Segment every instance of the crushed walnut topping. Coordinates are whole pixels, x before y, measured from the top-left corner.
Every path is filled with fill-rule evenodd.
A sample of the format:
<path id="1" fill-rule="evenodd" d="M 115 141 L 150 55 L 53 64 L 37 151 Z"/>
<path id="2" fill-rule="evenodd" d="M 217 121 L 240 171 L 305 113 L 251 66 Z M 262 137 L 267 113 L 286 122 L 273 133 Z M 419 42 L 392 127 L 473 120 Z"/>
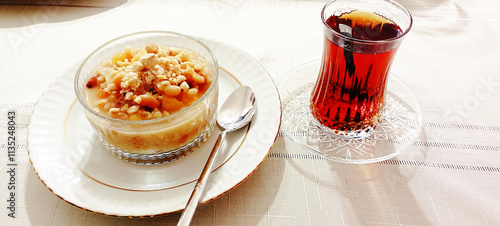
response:
<path id="1" fill-rule="evenodd" d="M 117 53 L 109 60 L 104 61 L 100 66 L 96 68 L 86 85 L 89 90 L 89 96 L 94 94 L 95 98 L 94 110 L 110 117 L 126 120 L 144 120 L 164 117 L 176 112 L 190 105 L 204 94 L 212 82 L 212 76 L 208 69 L 208 62 L 197 54 L 184 48 L 159 46 L 154 43 L 149 43 L 143 48 L 135 48 L 127 47 L 122 51 Z"/>

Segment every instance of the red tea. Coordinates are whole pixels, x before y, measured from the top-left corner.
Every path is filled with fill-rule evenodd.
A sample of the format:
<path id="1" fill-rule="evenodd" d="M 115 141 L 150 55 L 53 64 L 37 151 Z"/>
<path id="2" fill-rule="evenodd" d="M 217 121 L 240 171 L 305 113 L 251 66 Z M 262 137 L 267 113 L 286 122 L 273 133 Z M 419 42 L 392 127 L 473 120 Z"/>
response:
<path id="1" fill-rule="evenodd" d="M 325 43 L 320 73 L 312 94 L 310 107 L 313 115 L 321 124 L 334 130 L 346 131 L 363 130 L 377 123 L 384 105 L 384 98 L 385 86 L 388 72 L 400 41 L 395 39 L 404 33 L 398 25 L 383 17 L 372 13 L 360 11 L 351 11 L 337 16 L 333 15 L 326 20 Z"/>

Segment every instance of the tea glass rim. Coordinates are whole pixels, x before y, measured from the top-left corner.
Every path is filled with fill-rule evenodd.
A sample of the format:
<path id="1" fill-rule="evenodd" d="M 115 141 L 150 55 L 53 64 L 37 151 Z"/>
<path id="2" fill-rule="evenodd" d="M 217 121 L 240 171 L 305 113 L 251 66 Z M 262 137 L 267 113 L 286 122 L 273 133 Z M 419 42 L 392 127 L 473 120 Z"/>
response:
<path id="1" fill-rule="evenodd" d="M 200 102 L 205 99 L 206 96 L 209 95 L 216 85 L 219 74 L 219 70 L 217 58 L 213 52 L 210 48 L 200 41 L 192 37 L 175 32 L 158 30 L 156 31 L 143 31 L 131 33 L 117 37 L 106 42 L 97 48 L 90 54 L 89 54 L 78 68 L 74 82 L 74 90 L 76 94 L 77 98 L 80 103 L 84 108 L 84 110 L 92 114 L 93 116 L 116 123 L 123 123 L 131 125 L 140 125 L 160 123 L 166 121 L 179 115 L 189 110 L 195 106 Z M 79 83 L 79 78 L 82 76 L 81 71 L 86 63 L 102 49 L 112 44 L 116 41 L 133 36 L 142 34 L 161 34 L 177 36 L 188 39 L 197 43 L 202 47 L 207 50 L 211 57 L 214 63 L 214 68 L 215 68 L 213 77 L 212 82 L 209 87 L 201 97 L 190 105 L 170 115 L 154 119 L 152 119 L 133 121 L 113 118 L 99 113 L 92 109 L 87 101 L 85 101 L 78 91 Z M 99 65 L 95 65 L 96 67 Z"/>
<path id="2" fill-rule="evenodd" d="M 365 40 L 346 36 L 336 31 L 329 26 L 325 21 L 329 18 L 325 18 L 325 11 L 327 7 L 335 2 L 339 1 L 337 0 L 331 0 L 325 4 L 321 11 L 321 19 L 324 27 L 328 29 L 331 33 L 339 38 L 348 40 L 354 43 L 363 44 L 381 44 L 399 41 L 400 40 L 408 34 L 412 27 L 413 23 L 413 18 L 411 14 L 408 9 L 407 9 L 399 3 L 392 0 L 380 0 L 380 2 L 384 2 L 392 4 L 401 9 L 406 13 L 409 18 L 409 22 L 408 26 L 403 29 L 403 33 L 399 36 L 391 38 L 380 40 Z"/>

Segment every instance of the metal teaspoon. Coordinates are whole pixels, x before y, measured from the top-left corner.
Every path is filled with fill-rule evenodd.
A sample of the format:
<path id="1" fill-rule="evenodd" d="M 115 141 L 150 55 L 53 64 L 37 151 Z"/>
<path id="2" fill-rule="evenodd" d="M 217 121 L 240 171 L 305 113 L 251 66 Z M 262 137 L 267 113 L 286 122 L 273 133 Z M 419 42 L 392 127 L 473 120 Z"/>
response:
<path id="1" fill-rule="evenodd" d="M 227 99 L 222 106 L 217 117 L 217 123 L 223 130 L 220 134 L 210 154 L 203 170 L 199 178 L 177 225 L 181 226 L 189 225 L 196 209 L 203 191 L 204 187 L 211 172 L 213 164 L 222 143 L 227 133 L 240 129 L 249 123 L 252 119 L 255 112 L 255 99 L 254 94 L 250 87 L 246 86 L 241 86 L 234 91 Z"/>

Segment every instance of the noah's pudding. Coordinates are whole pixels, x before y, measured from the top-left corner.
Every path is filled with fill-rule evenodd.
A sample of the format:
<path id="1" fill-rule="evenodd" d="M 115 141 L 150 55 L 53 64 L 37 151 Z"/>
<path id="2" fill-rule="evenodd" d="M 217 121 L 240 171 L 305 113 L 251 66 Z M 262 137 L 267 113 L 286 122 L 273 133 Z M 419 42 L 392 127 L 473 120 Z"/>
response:
<path id="1" fill-rule="evenodd" d="M 142 46 L 136 47 L 128 46 L 117 52 L 111 53 L 109 57 L 92 69 L 85 79 L 81 79 L 77 92 L 90 110 L 86 109 L 85 113 L 97 134 L 111 153 L 120 158 L 137 164 L 153 164 L 171 161 L 188 154 L 204 143 L 214 128 L 218 94 L 217 68 L 215 59 L 211 59 L 187 48 L 158 44 L 154 42 L 148 42 Z"/>

